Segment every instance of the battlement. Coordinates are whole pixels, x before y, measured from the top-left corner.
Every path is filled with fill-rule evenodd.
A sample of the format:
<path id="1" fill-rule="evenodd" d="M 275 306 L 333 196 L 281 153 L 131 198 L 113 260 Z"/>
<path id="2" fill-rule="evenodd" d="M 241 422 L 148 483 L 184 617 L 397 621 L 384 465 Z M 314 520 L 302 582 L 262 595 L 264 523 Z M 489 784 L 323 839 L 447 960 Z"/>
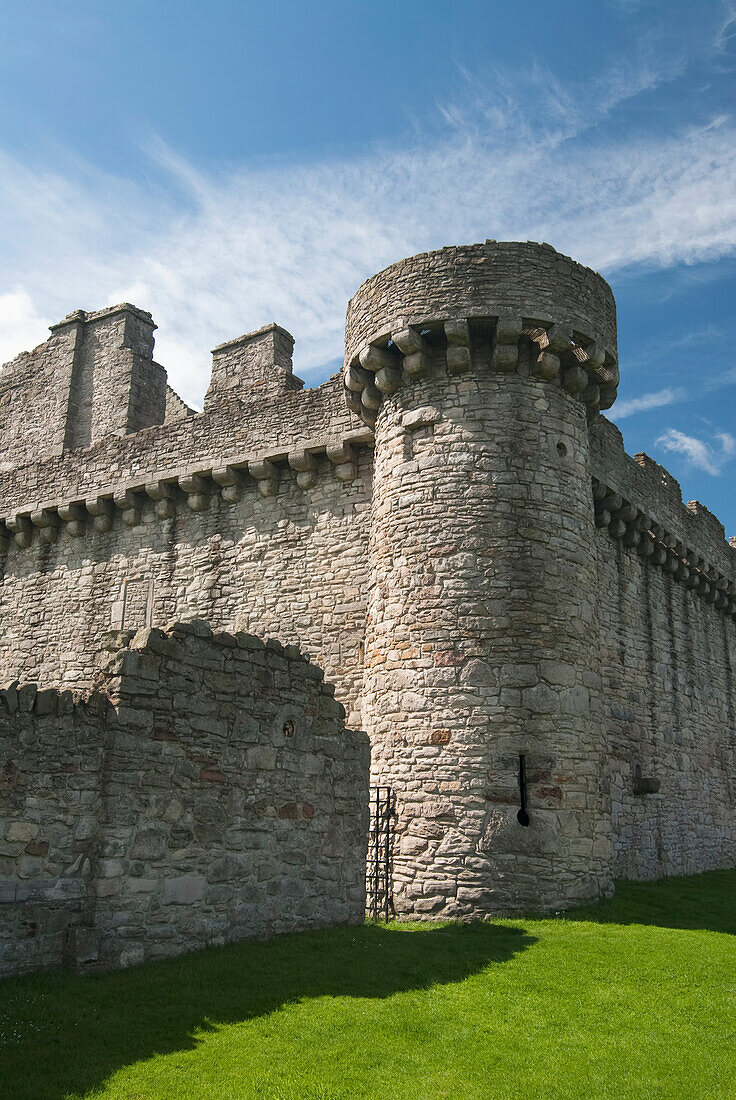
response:
<path id="1" fill-rule="evenodd" d="M 615 302 L 609 287 L 595 271 L 585 268 L 545 244 L 488 241 L 484 244 L 452 248 L 417 255 L 392 265 L 365 282 L 347 306 L 345 380 L 347 406 L 373 426 L 384 395 L 436 373 L 461 374 L 473 369 L 535 378 L 559 386 L 580 399 L 593 414 L 614 404 L 618 379 Z"/>
<path id="2" fill-rule="evenodd" d="M 622 435 L 618 428 L 600 416 L 591 428 L 591 461 L 595 480 L 596 522 L 599 527 L 607 528 L 615 539 L 624 539 L 631 553 L 636 552 L 653 564 L 672 569 L 673 576 L 698 590 L 730 615 L 736 614 L 736 556 L 733 545 L 726 541 L 724 527 L 714 515 L 698 501 L 684 502 L 679 482 L 662 466 L 644 452 L 630 457 L 625 450 Z"/>

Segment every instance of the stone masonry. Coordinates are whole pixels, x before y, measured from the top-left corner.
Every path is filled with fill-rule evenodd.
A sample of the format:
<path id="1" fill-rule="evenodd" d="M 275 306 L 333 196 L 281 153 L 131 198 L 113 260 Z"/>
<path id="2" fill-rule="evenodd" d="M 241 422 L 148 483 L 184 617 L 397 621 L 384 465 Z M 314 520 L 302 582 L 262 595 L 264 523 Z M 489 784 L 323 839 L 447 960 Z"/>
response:
<path id="1" fill-rule="evenodd" d="M 367 737 L 344 729 L 344 711 L 320 670 L 293 647 L 262 641 L 248 634 L 213 633 L 201 619 L 157 629 L 110 633 L 104 641 L 110 652 L 92 687 L 82 693 L 16 683 L 0 691 L 0 818 L 3 822 L 0 889 L 0 974 L 67 962 L 80 967 L 124 965 L 230 940 L 364 920 L 369 750 Z"/>
<path id="2" fill-rule="evenodd" d="M 602 415 L 615 401 L 619 375 L 614 297 L 604 279 L 546 245 L 489 241 L 403 259 L 365 282 L 348 305 L 344 370 L 319 387 L 306 391 L 291 369 L 292 337 L 274 323 L 216 348 L 203 413 L 194 412 L 176 397 L 154 359 L 151 316 L 129 305 L 69 315 L 43 345 L 8 364 L 0 375 L 0 672 L 4 677 L 84 692 L 103 659 L 105 634 L 199 616 L 217 631 L 241 631 L 299 645 L 325 670 L 354 726 L 371 738 L 373 780 L 394 790 L 393 903 L 399 915 L 438 917 L 565 906 L 611 892 L 615 876 L 642 878 L 736 865 L 736 551 L 717 519 L 696 501 L 684 505 L 676 481 L 646 455 L 627 456 L 619 431 Z"/>

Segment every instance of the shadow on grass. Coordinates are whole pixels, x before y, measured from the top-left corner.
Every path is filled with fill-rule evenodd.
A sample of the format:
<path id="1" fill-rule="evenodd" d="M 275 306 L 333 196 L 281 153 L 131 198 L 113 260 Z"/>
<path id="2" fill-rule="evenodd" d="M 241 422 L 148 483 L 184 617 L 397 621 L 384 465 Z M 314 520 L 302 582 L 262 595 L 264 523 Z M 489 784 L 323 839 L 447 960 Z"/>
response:
<path id="1" fill-rule="evenodd" d="M 675 876 L 647 882 L 620 881 L 616 883 L 616 893 L 611 900 L 569 911 L 561 916 L 566 920 L 605 923 L 648 925 L 675 929 L 711 931 L 736 935 L 736 870 L 718 870 L 690 876 Z"/>
<path id="2" fill-rule="evenodd" d="M 24 976 L 0 982 L 0 1092 L 5 1097 L 53 1100 L 99 1088 L 114 1071 L 141 1059 L 196 1047 L 194 1033 L 207 1027 L 252 1019 L 290 1003 L 326 995 L 381 999 L 395 993 L 461 981 L 493 962 L 502 963 L 537 941 L 520 928 L 478 923 L 466 925 L 455 924 L 410 931 L 373 925 L 325 930 L 281 937 L 269 942 L 231 945 L 118 972 L 81 976 L 62 971 Z"/>

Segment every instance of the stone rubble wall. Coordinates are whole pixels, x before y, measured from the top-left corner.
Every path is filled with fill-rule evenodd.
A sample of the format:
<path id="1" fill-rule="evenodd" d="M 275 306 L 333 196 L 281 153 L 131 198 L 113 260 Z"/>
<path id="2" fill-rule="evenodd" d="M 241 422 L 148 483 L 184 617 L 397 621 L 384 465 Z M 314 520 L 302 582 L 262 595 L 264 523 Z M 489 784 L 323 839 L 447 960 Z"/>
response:
<path id="1" fill-rule="evenodd" d="M 466 375 L 462 380 L 439 375 L 385 400 L 376 427 L 376 457 L 370 559 L 375 582 L 369 605 L 363 716 L 373 742 L 373 782 L 390 783 L 396 790 L 396 839 L 394 847 L 394 903 L 401 916 L 480 916 L 486 912 L 569 905 L 612 890 L 610 824 L 601 776 L 606 766 L 594 616 L 595 560 L 585 411 L 563 392 L 529 380 Z M 531 822 L 528 828 L 519 824 L 519 759 L 523 754 L 527 772 Z"/>
<path id="2" fill-rule="evenodd" d="M 67 413 L 76 335 L 72 330 L 65 330 L 30 352 L 24 352 L 3 367 L 0 376 L 0 482 L 13 481 L 13 470 L 39 462 L 42 456 L 62 453 L 66 433 Z M 12 497 L 4 490 L 0 498 L 12 505 Z"/>
<path id="3" fill-rule="evenodd" d="M 733 622 L 669 574 L 655 567 L 605 532 L 597 533 L 597 584 L 605 726 L 609 745 L 606 771 L 610 785 L 610 810 L 614 846 L 613 872 L 616 877 L 643 879 L 736 866 L 736 633 Z"/>
<path id="4" fill-rule="evenodd" d="M 683 503 L 678 482 L 647 455 L 627 456 L 620 432 L 601 417 L 591 430 L 596 516 L 598 614 L 606 725 L 610 740 L 609 772 L 615 875 L 628 878 L 650 878 L 736 865 L 736 552 L 725 540 L 723 525 L 698 502 Z"/>
<path id="5" fill-rule="evenodd" d="M 366 735 L 344 729 L 344 710 L 318 668 L 293 647 L 244 634 L 213 633 L 204 621 L 194 621 L 108 636 L 109 656 L 92 689 L 82 694 L 14 683 L 0 692 L 0 972 L 8 973 L 67 963 L 85 968 L 126 965 L 215 943 L 363 920 L 369 753 Z"/>

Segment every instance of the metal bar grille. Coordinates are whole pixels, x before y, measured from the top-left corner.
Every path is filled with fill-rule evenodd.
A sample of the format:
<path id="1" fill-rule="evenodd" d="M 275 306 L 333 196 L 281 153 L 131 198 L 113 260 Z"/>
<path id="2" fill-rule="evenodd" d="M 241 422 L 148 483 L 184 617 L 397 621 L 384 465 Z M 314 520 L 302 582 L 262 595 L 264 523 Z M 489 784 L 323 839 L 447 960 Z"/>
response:
<path id="1" fill-rule="evenodd" d="M 387 923 L 393 910 L 391 887 L 391 866 L 393 835 L 393 792 L 390 786 L 370 787 L 370 828 L 368 854 L 366 868 L 366 906 L 368 915 L 375 920 L 384 919 Z"/>

